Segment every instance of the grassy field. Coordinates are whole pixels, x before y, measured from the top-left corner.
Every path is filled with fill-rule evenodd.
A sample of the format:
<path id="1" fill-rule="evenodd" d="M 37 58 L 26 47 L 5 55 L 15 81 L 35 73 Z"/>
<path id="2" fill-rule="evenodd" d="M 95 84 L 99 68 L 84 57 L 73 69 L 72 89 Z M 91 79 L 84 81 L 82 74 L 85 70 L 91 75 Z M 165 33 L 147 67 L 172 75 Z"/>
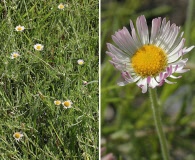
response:
<path id="1" fill-rule="evenodd" d="M 98 45 L 98 33 L 99 27 L 98 0 L 89 0 L 70 0 L 66 2 L 47 0 L 16 0 L 14 1 L 0 1 L 0 35 L 1 39 L 0 44 L 0 134 L 0 160 L 7 160 L 11 159 L 15 160 L 40 159 L 40 160 L 81 159 L 85 160 L 98 159 L 98 145 L 99 141 L 98 134 L 98 99 L 99 95 L 98 84 L 99 75 L 98 74 L 99 62 Z M 62 104 L 58 105 L 53 104 L 55 100 L 59 100 L 63 102 L 69 100 L 73 103 L 71 108 L 65 109 Z M 18 131 L 23 137 L 17 141 L 12 135 Z M 34 44 L 40 44 L 45 47 L 39 51 L 34 49 Z M 18 25 L 26 27 L 23 31 L 15 31 Z M 61 2 L 64 3 L 64 9 L 59 9 L 58 6 Z M 11 57 L 12 52 L 17 52 L 20 56 Z M 80 58 L 85 62 L 82 65 L 77 62 Z"/>
<path id="2" fill-rule="evenodd" d="M 140 0 L 135 1 L 131 0 L 117 1 L 113 0 L 107 1 L 102 1 L 101 18 L 102 22 L 101 27 L 101 32 L 102 36 L 101 43 L 101 63 L 101 131 L 101 139 L 102 147 L 106 148 L 108 153 L 112 153 L 118 160 L 162 160 L 161 152 L 159 143 L 154 124 L 148 93 L 144 94 L 141 93 L 141 89 L 136 86 L 135 83 L 129 84 L 123 87 L 118 86 L 117 83 L 120 78 L 120 73 L 109 63 L 110 57 L 104 53 L 107 51 L 106 42 L 114 44 L 111 37 L 114 33 L 125 26 L 129 29 L 129 19 L 132 19 L 134 23 L 139 15 L 145 15 L 147 19 L 149 27 L 151 27 L 151 20 L 156 17 L 167 17 L 172 23 L 176 23 L 176 17 L 171 17 L 177 11 L 184 16 L 184 20 L 176 24 L 181 26 L 181 30 L 184 31 L 184 36 L 186 39 L 186 46 L 188 47 L 195 44 L 195 18 L 191 15 L 194 15 L 195 2 L 188 5 L 188 1 L 183 5 L 186 9 L 184 12 L 180 6 L 178 1 L 177 5 L 168 5 L 165 0 L 156 5 L 149 0 L 144 1 Z M 175 81 L 178 83 L 171 85 L 165 84 L 161 87 L 157 87 L 160 104 L 161 104 L 162 118 L 163 125 L 168 142 L 169 151 L 172 160 L 191 160 L 195 159 L 195 86 L 195 50 L 193 50 L 184 57 L 189 59 L 186 67 L 191 69 L 188 73 L 182 74 L 182 78 Z"/>

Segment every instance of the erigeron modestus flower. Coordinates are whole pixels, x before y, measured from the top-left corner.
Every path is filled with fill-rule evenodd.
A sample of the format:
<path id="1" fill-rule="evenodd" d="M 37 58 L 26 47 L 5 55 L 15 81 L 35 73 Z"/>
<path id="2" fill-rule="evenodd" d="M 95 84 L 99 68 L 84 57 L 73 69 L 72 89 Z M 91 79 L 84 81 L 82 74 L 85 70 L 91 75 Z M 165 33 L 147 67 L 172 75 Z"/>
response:
<path id="1" fill-rule="evenodd" d="M 66 109 L 71 108 L 73 103 L 72 104 L 71 100 L 67 100 L 63 102 L 62 103 L 63 107 Z"/>
<path id="2" fill-rule="evenodd" d="M 19 25 L 15 27 L 15 30 L 20 32 L 24 30 L 26 28 L 23 26 Z"/>
<path id="3" fill-rule="evenodd" d="M 61 2 L 58 6 L 58 9 L 62 10 L 67 6 L 65 5 L 62 3 Z"/>
<path id="4" fill-rule="evenodd" d="M 13 134 L 13 138 L 14 137 L 16 141 L 20 141 L 21 139 L 24 135 L 20 132 L 16 132 Z"/>
<path id="5" fill-rule="evenodd" d="M 35 50 L 39 51 L 43 50 L 44 46 L 41 44 L 35 44 L 34 47 Z"/>
<path id="6" fill-rule="evenodd" d="M 76 62 L 80 65 L 83 65 L 84 64 L 84 60 L 82 59 L 80 59 Z"/>
<path id="7" fill-rule="evenodd" d="M 60 100 L 56 100 L 55 99 L 54 104 L 59 106 L 61 103 L 61 101 Z"/>
<path id="8" fill-rule="evenodd" d="M 9 58 L 13 59 L 17 58 L 21 55 L 17 52 L 13 52 L 12 54 L 11 52 L 11 57 Z"/>
<path id="9" fill-rule="evenodd" d="M 176 26 L 176 24 L 170 24 L 170 21 L 166 21 L 166 18 L 161 19 L 161 17 L 156 18 L 152 20 L 152 25 L 151 32 L 149 32 L 145 16 L 139 16 L 136 21 L 136 29 L 133 23 L 130 19 L 131 34 L 126 27 L 116 32 L 112 37 L 113 41 L 115 42 L 116 46 L 109 43 L 107 45 L 108 51 L 106 52 L 112 59 L 110 62 L 121 72 L 121 76 L 123 80 L 117 84 L 123 86 L 129 83 L 133 83 L 134 82 L 142 89 L 142 93 L 147 92 L 148 87 L 155 88 L 155 87 L 163 85 L 164 82 L 171 84 L 176 82 L 171 82 L 168 78 L 178 79 L 182 76 L 175 76 L 174 73 L 183 73 L 189 70 L 184 68 L 188 59 L 187 58 L 183 59 L 183 55 L 191 51 L 195 47 L 193 46 L 188 48 L 184 47 L 185 39 L 181 37 L 183 37 L 183 33 L 184 32 L 180 33 L 180 27 Z"/>

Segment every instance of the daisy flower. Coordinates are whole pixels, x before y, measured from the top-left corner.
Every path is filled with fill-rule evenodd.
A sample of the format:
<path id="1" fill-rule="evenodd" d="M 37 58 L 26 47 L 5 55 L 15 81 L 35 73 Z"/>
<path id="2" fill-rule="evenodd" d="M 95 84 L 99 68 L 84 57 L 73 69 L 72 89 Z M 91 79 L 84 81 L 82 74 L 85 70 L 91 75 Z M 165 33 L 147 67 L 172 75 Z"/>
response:
<path id="1" fill-rule="evenodd" d="M 39 51 L 43 50 L 44 46 L 41 44 L 36 44 L 35 46 L 34 44 L 34 49 Z"/>
<path id="2" fill-rule="evenodd" d="M 61 3 L 58 5 L 58 9 L 63 10 L 64 9 L 66 5 L 65 5 Z"/>
<path id="3" fill-rule="evenodd" d="M 13 134 L 13 138 L 14 137 L 16 141 L 20 141 L 21 139 L 24 135 L 20 132 L 16 132 Z"/>
<path id="4" fill-rule="evenodd" d="M 13 52 L 11 55 L 11 59 L 14 59 L 19 57 L 21 55 L 17 52 Z"/>
<path id="5" fill-rule="evenodd" d="M 65 101 L 61 104 L 63 105 L 65 109 L 73 107 L 72 106 L 72 102 L 69 100 Z"/>
<path id="6" fill-rule="evenodd" d="M 87 85 L 89 83 L 87 81 L 83 81 L 83 85 Z"/>
<path id="7" fill-rule="evenodd" d="M 20 32 L 24 30 L 26 28 L 23 26 L 19 25 L 15 27 L 16 32 L 17 31 L 21 31 Z"/>
<path id="8" fill-rule="evenodd" d="M 60 105 L 61 103 L 61 101 L 59 100 L 55 100 L 54 103 L 56 105 Z"/>
<path id="9" fill-rule="evenodd" d="M 76 62 L 80 65 L 83 65 L 84 64 L 84 60 L 80 59 Z"/>
<path id="10" fill-rule="evenodd" d="M 183 73 L 189 70 L 184 68 L 188 59 L 187 58 L 183 59 L 183 56 L 194 48 L 194 45 L 188 48 L 184 47 L 185 39 L 181 37 L 183 37 L 183 31 L 180 35 L 180 27 L 176 26 L 176 24 L 170 24 L 170 21 L 166 22 L 166 18 L 162 19 L 159 17 L 152 20 L 152 26 L 150 34 L 148 28 L 145 16 L 139 16 L 136 21 L 136 29 L 134 26 L 133 22 L 130 20 L 131 33 L 124 27 L 113 35 L 112 38 L 116 45 L 116 47 L 113 45 L 108 43 L 107 45 L 108 51 L 106 52 L 112 59 L 110 62 L 121 72 L 121 76 L 123 80 L 117 84 L 123 86 L 129 83 L 135 82 L 142 90 L 142 94 L 143 93 L 147 92 L 148 87 L 154 88 L 161 85 L 165 82 L 171 84 L 175 83 L 168 80 L 169 77 L 175 79 L 182 77 L 180 76 L 174 76 L 173 73 Z"/>

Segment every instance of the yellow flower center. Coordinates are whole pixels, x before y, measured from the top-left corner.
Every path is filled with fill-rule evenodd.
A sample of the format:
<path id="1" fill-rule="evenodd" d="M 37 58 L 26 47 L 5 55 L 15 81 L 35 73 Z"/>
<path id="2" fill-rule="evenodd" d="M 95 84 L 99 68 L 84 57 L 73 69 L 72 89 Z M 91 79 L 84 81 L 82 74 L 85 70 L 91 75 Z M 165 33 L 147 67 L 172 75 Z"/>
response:
<path id="1" fill-rule="evenodd" d="M 18 27 L 17 30 L 20 31 L 22 30 L 22 27 Z"/>
<path id="2" fill-rule="evenodd" d="M 81 59 L 79 62 L 78 60 L 78 64 L 81 65 L 84 63 Z"/>
<path id="3" fill-rule="evenodd" d="M 21 136 L 19 132 L 16 132 L 14 135 L 14 137 L 18 139 L 19 137 L 20 139 L 20 135 Z"/>
<path id="4" fill-rule="evenodd" d="M 59 9 L 64 9 L 64 5 L 62 4 L 60 4 L 59 7 Z"/>
<path id="5" fill-rule="evenodd" d="M 41 46 L 39 44 L 36 48 L 38 49 L 36 50 L 40 50 L 41 48 Z"/>
<path id="6" fill-rule="evenodd" d="M 19 56 L 16 52 L 14 55 L 13 53 L 13 57 L 16 58 Z"/>
<path id="7" fill-rule="evenodd" d="M 64 106 L 69 107 L 70 107 L 70 102 L 69 101 L 65 101 L 64 104 Z"/>
<path id="8" fill-rule="evenodd" d="M 57 100 L 58 101 L 54 101 L 54 102 L 56 105 L 60 105 L 61 103 L 61 101 Z"/>
<path id="9" fill-rule="evenodd" d="M 167 64 L 167 56 L 165 52 L 160 48 L 154 45 L 145 45 L 138 49 L 137 51 L 133 56 L 131 59 L 132 66 L 135 72 L 142 77 L 146 77 L 150 76 L 152 77 L 156 76 L 166 68 Z"/>

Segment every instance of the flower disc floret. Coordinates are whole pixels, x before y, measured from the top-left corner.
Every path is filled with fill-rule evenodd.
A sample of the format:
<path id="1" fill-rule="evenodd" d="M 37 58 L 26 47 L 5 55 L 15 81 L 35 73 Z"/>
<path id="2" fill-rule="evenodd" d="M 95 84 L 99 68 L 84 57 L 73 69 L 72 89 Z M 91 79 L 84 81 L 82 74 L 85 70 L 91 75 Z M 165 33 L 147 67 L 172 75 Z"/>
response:
<path id="1" fill-rule="evenodd" d="M 135 72 L 142 77 L 146 77 L 151 76 L 153 77 L 158 75 L 160 72 L 164 71 L 167 65 L 167 56 L 165 52 L 160 48 L 153 45 L 145 45 L 138 49 L 137 52 L 132 56 L 131 60 L 132 66 Z"/>

